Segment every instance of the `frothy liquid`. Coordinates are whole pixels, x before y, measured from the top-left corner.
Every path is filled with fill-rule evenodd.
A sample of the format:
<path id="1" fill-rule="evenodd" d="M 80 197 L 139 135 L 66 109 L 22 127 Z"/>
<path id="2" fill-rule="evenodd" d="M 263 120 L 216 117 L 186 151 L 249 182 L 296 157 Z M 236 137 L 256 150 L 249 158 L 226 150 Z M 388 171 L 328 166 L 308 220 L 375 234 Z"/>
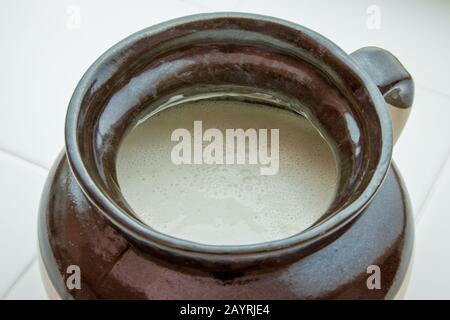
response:
<path id="1" fill-rule="evenodd" d="M 124 140 L 118 154 L 117 165 L 117 177 L 123 195 L 137 216 L 150 227 L 168 235 L 200 243 L 219 245 L 236 245 L 251 244 L 287 238 L 308 228 L 324 214 L 334 198 L 337 182 L 336 163 L 331 148 L 308 120 L 291 112 L 271 107 L 231 101 L 201 101 L 187 103 L 167 109 L 149 118 L 132 130 Z M 260 175 L 260 165 L 249 164 L 217 165 L 175 165 L 171 160 L 171 151 L 176 142 L 171 141 L 171 133 L 178 128 L 192 129 L 195 120 L 202 120 L 204 128 L 216 128 L 224 132 L 229 128 L 279 129 L 279 169 L 276 175 Z"/>

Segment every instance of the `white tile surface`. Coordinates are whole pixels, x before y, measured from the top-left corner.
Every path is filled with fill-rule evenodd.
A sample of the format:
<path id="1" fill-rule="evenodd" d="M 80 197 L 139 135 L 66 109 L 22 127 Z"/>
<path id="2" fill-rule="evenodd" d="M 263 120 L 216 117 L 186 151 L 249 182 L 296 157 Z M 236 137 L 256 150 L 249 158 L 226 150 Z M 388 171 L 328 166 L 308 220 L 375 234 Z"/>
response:
<path id="1" fill-rule="evenodd" d="M 38 263 L 35 259 L 30 267 L 26 270 L 22 277 L 18 280 L 14 287 L 9 291 L 4 300 L 48 300 L 47 295 L 40 276 Z"/>
<path id="2" fill-rule="evenodd" d="M 448 235 L 450 228 L 450 199 L 449 195 L 450 187 L 450 156 L 444 168 L 439 177 L 435 190 L 427 202 L 424 208 L 424 214 L 423 219 L 416 231 L 415 254 L 411 277 L 405 299 L 450 299 L 450 278 L 449 274 L 450 258 L 450 243 Z"/>
<path id="3" fill-rule="evenodd" d="M 0 265 L 0 297 L 2 297 L 6 291 L 13 283 L 17 277 L 30 262 L 36 254 L 37 232 L 37 213 L 40 195 L 47 173 L 47 172 L 20 159 L 15 158 L 0 151 L 0 206 L 2 209 L 0 216 L 0 251 L 2 254 L 2 259 Z"/>
<path id="4" fill-rule="evenodd" d="M 416 88 L 414 104 L 408 121 L 394 149 L 394 160 L 398 166 L 408 188 L 417 222 L 421 219 L 423 211 L 420 210 L 432 186 L 439 174 L 445 162 L 450 149 L 450 98 L 440 94 L 424 89 L 419 84 Z"/>
<path id="5" fill-rule="evenodd" d="M 305 25 L 327 36 L 349 52 L 368 45 L 379 45 L 395 53 L 412 73 L 419 84 L 450 94 L 449 84 L 450 64 L 445 62 L 450 53 L 450 42 L 445 41 L 450 24 L 445 13 L 450 11 L 450 2 L 424 1 L 377 1 L 381 14 L 381 29 L 370 29 L 365 26 L 368 18 L 367 8 L 374 3 L 370 0 L 360 1 L 309 2 L 296 0 L 288 1 L 278 1 L 276 5 L 268 1 L 245 0 L 238 1 L 166 0 L 163 5 L 155 6 L 152 2 L 143 0 L 136 1 L 131 5 L 122 1 L 23 1 L 7 0 L 2 5 L 0 16 L 0 41 L 5 44 L 2 48 L 0 87 L 0 105 L 3 111 L 0 120 L 0 147 L 31 160 L 48 169 L 63 145 L 64 118 L 68 101 L 78 81 L 89 66 L 101 53 L 126 36 L 147 26 L 179 16 L 206 11 L 235 10 L 266 14 L 280 17 Z M 79 9 L 79 29 L 74 21 Z M 398 19 L 406 11 L 409 18 Z M 412 33 L 415 40 L 408 41 Z"/>
<path id="6" fill-rule="evenodd" d="M 221 0 L 180 0 L 185 3 L 191 4 L 199 9 L 199 11 L 204 11 L 208 12 L 212 11 L 216 12 L 221 11 L 239 11 L 239 5 L 246 0 L 229 0 L 225 1 Z"/>
<path id="7" fill-rule="evenodd" d="M 197 12 L 192 6 L 175 0 L 165 0 L 158 5 L 151 1 L 141 0 L 132 2 L 103 0 L 97 1 L 48 1 L 24 1 L 8 0 L 2 2 L 0 13 L 0 40 L 1 46 L 0 73 L 0 147 L 38 163 L 42 166 L 49 168 L 63 146 L 64 119 L 68 103 L 77 83 L 87 69 L 105 50 L 132 33 L 162 21 Z M 79 10 L 79 28 L 76 28 L 77 10 Z"/>
<path id="8" fill-rule="evenodd" d="M 302 0 L 279 0 L 275 2 L 252 0 L 166 0 L 156 5 L 153 1 L 137 0 L 132 2 L 99 0 L 57 0 L 27 1 L 3 0 L 0 15 L 0 41 L 2 52 L 0 63 L 0 148 L 11 154 L 0 151 L 0 205 L 4 211 L 0 214 L 0 249 L 6 262 L 0 264 L 0 298 L 16 299 L 45 299 L 36 261 L 26 270 L 36 253 L 36 215 L 39 198 L 47 172 L 31 164 L 49 168 L 63 146 L 64 117 L 69 99 L 79 79 L 92 62 L 105 50 L 129 34 L 156 23 L 184 15 L 208 11 L 244 11 L 275 16 L 296 22 L 324 34 L 348 52 L 369 45 L 376 45 L 392 51 L 411 72 L 417 85 L 415 104 L 407 125 L 394 150 L 394 156 L 409 190 L 416 215 L 421 222 L 416 231 L 416 250 L 412 274 L 406 298 L 450 298 L 449 250 L 450 240 L 446 235 L 450 225 L 450 203 L 447 195 L 450 188 L 450 161 L 446 162 L 450 149 L 450 64 L 447 60 L 450 55 L 450 42 L 446 40 L 450 29 L 450 1 L 401 0 L 397 1 L 377 0 L 310 1 Z M 375 3 L 381 11 L 381 29 L 371 29 L 366 26 L 371 14 L 366 11 Z M 77 28 L 77 11 L 81 20 Z M 10 156 L 16 154 L 27 161 Z"/>
<path id="9" fill-rule="evenodd" d="M 254 0 L 244 0 L 237 6 L 237 10 L 274 16 L 298 23 L 323 34 L 348 52 L 352 52 L 362 47 L 371 45 L 381 47 L 393 52 L 409 70 L 417 82 L 436 90 L 450 94 L 450 66 L 448 59 L 450 52 L 450 42 L 447 40 L 450 28 L 450 1 L 440 0 L 425 1 L 419 0 L 398 0 L 394 1 L 384 0 L 359 0 L 323 1 L 293 0 L 280 0 L 275 2 Z M 379 29 L 372 27 L 377 24 L 370 24 L 375 16 L 375 12 L 379 12 L 380 22 Z"/>

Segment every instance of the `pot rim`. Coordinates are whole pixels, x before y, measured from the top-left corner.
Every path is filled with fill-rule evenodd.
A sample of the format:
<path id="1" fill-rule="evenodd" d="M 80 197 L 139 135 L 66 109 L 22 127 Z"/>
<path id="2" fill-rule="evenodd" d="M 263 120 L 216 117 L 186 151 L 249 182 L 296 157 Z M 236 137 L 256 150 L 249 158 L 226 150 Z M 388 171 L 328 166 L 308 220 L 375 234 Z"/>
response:
<path id="1" fill-rule="evenodd" d="M 391 161 L 393 142 L 391 120 L 383 98 L 378 88 L 365 72 L 353 61 L 351 57 L 335 44 L 325 37 L 303 26 L 281 19 L 262 15 L 232 12 L 217 12 L 219 13 L 197 14 L 174 19 L 152 26 L 132 34 L 109 49 L 96 60 L 86 72 L 78 84 L 70 101 L 66 117 L 65 132 L 66 152 L 71 169 L 84 193 L 108 220 L 132 238 L 147 245 L 182 252 L 189 252 L 199 255 L 235 255 L 250 254 L 264 257 L 267 253 L 283 250 L 292 250 L 311 245 L 330 235 L 334 234 L 355 219 L 373 198 L 385 177 Z M 83 98 L 101 66 L 119 51 L 123 50 L 140 39 L 178 25 L 195 21 L 209 20 L 215 18 L 239 18 L 269 22 L 282 25 L 303 33 L 328 50 L 348 68 L 358 75 L 366 88 L 380 122 L 381 138 L 381 153 L 375 170 L 366 188 L 354 201 L 332 216 L 318 224 L 295 235 L 284 239 L 248 245 L 210 245 L 177 238 L 151 229 L 131 216 L 123 210 L 104 192 L 99 188 L 90 176 L 81 155 L 77 133 L 78 127 L 78 118 Z"/>

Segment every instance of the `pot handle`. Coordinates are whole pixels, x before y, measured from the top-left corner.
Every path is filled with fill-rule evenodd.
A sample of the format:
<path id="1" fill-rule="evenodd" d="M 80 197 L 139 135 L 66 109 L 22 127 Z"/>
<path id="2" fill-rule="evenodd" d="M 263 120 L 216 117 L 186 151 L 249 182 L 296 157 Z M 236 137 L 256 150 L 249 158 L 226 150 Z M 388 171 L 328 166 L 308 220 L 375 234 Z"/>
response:
<path id="1" fill-rule="evenodd" d="M 396 142 L 406 122 L 410 112 L 414 96 L 414 83 L 412 77 L 396 57 L 386 50 L 376 47 L 364 47 L 354 52 L 350 55 L 356 62 L 372 79 L 378 87 L 384 98 L 388 106 L 390 113 L 392 122 L 394 143 Z"/>

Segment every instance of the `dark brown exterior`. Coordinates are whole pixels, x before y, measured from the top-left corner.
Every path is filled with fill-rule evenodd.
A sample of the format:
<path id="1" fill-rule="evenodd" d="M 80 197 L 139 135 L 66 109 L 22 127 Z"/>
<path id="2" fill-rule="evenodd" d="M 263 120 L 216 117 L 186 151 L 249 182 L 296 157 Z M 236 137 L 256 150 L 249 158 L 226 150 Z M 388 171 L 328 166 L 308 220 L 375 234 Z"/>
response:
<path id="1" fill-rule="evenodd" d="M 224 13 L 185 17 L 140 31 L 110 49 L 91 66 L 79 83 L 70 102 L 66 119 L 66 153 L 72 171 L 84 192 L 105 217 L 138 246 L 154 253 L 176 259 L 187 265 L 196 264 L 216 270 L 245 269 L 258 265 L 277 266 L 282 261 L 295 260 L 310 253 L 338 236 L 371 200 L 386 175 L 391 158 L 392 146 L 392 134 L 391 121 L 382 96 L 376 85 L 358 67 L 352 58 L 326 39 L 306 28 L 273 18 L 243 14 Z M 115 156 L 124 134 L 141 118 L 175 96 L 194 97 L 200 94 L 222 92 L 271 94 L 278 102 L 274 105 L 308 116 L 328 139 L 336 154 L 339 170 L 338 190 L 334 202 L 314 227 L 287 239 L 246 246 L 208 246 L 180 240 L 158 232 L 140 222 L 121 194 L 115 174 Z"/>
<path id="2" fill-rule="evenodd" d="M 252 271 L 235 273 L 231 272 L 218 273 L 197 267 L 190 268 L 147 254 L 132 244 L 116 231 L 88 201 L 71 173 L 63 153 L 49 175 L 46 188 L 43 194 L 39 227 L 41 253 L 46 270 L 59 295 L 65 299 L 275 299 L 389 299 L 394 297 L 403 281 L 410 261 L 413 244 L 413 220 L 409 200 L 396 168 L 392 166 L 383 185 L 370 205 L 344 234 L 333 242 L 312 254 L 294 263 L 278 267 L 257 269 Z M 78 265 L 81 269 L 81 290 L 68 290 L 65 285 L 66 270 L 69 265 Z M 367 269 L 368 265 L 378 265 L 381 270 L 381 290 L 368 290 L 366 284 L 368 276 Z"/>
<path id="3" fill-rule="evenodd" d="M 357 298 L 393 298 L 402 282 L 411 254 L 413 234 L 408 197 L 395 170 L 390 167 L 393 143 L 391 121 L 380 91 L 382 82 L 371 80 L 352 58 L 326 39 L 306 28 L 273 18 L 253 15 L 225 13 L 187 17 L 143 30 L 111 48 L 91 66 L 77 87 L 70 103 L 66 121 L 66 148 L 50 174 L 41 203 L 39 228 L 40 246 L 45 268 L 60 295 L 65 298 L 134 298 L 138 299 L 187 298 L 266 298 L 270 299 Z M 200 93 L 213 93 L 228 90 L 240 93 L 269 93 L 282 102 L 273 105 L 306 115 L 312 119 L 334 148 L 339 168 L 339 186 L 335 200 L 321 220 L 307 230 L 283 240 L 244 246 L 210 246 L 178 239 L 162 234 L 141 223 L 121 195 L 115 172 L 115 158 L 122 138 L 133 124 L 175 95 L 194 96 Z M 66 268 L 74 263 L 82 268 L 82 290 L 67 291 L 63 280 Z M 368 290 L 366 284 L 368 266 L 374 264 L 382 267 L 382 290 Z M 409 85 L 395 88 L 396 94 L 412 86 L 412 80 Z M 388 74 L 394 84 L 397 74 Z"/>

